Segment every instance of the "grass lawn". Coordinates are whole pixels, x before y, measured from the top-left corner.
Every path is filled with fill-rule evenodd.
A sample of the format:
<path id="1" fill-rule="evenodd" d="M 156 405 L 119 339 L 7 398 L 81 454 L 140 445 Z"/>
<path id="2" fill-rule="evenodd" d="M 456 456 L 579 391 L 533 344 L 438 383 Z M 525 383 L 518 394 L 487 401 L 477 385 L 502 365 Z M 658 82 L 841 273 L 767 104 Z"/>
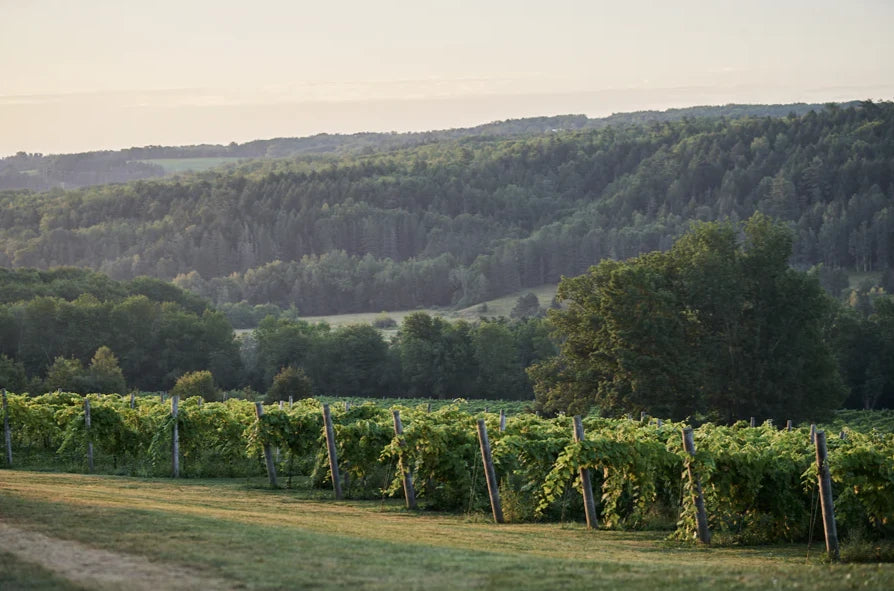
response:
<path id="1" fill-rule="evenodd" d="M 0 539 L 6 538 L 0 550 L 0 584 L 4 589 L 75 588 L 146 588 L 327 589 L 658 589 L 740 589 L 744 588 L 887 589 L 894 587 L 894 565 L 832 565 L 821 562 L 821 548 L 814 547 L 808 559 L 806 545 L 718 548 L 699 548 L 665 542 L 663 532 L 589 532 L 581 524 L 492 524 L 485 516 L 406 512 L 398 502 L 330 501 L 325 491 L 266 490 L 261 480 L 159 480 L 0 470 Z M 90 564 L 92 551 L 100 557 L 87 575 L 66 570 L 65 564 Z M 128 578 L 114 578 L 115 569 L 138 569 Z M 27 549 L 30 538 L 40 541 L 29 555 Z M 90 579 L 105 570 L 106 579 Z M 7 560 L 10 545 L 16 557 Z"/>
<path id="2" fill-rule="evenodd" d="M 423 312 L 433 316 L 438 316 L 450 321 L 462 319 L 473 322 L 483 316 L 488 317 L 509 316 L 519 297 L 529 292 L 533 292 L 538 297 L 541 307 L 548 307 L 556 293 L 557 284 L 548 284 L 533 288 L 527 288 L 507 296 L 484 302 L 485 310 L 481 311 L 482 303 L 465 308 L 456 310 L 444 309 L 421 309 L 390 311 L 386 311 L 302 317 L 302 319 L 310 323 L 327 322 L 331 327 L 336 327 L 353 324 L 372 324 L 374 320 L 383 315 L 392 318 L 396 323 L 401 324 L 406 316 L 415 312 Z M 251 332 L 247 329 L 240 329 L 236 333 Z M 395 332 L 386 330 L 384 332 L 388 337 Z"/>
<path id="3" fill-rule="evenodd" d="M 166 174 L 173 174 L 191 171 L 201 171 L 221 166 L 226 164 L 238 162 L 245 158 L 233 157 L 208 157 L 204 158 L 170 158 L 146 159 L 141 161 L 151 164 L 155 164 L 163 167 Z"/>

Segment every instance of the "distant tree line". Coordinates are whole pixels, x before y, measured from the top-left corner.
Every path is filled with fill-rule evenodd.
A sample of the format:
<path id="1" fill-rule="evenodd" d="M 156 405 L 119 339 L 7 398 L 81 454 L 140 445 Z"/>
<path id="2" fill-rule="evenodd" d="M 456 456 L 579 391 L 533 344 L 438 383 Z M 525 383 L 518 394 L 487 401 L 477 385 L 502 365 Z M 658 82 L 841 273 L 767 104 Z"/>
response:
<path id="1" fill-rule="evenodd" d="M 0 270 L 0 388 L 36 393 L 59 388 L 79 392 L 120 392 L 127 388 L 154 391 L 172 389 L 182 376 L 189 375 L 188 383 L 210 380 L 207 375 L 195 376 L 196 372 L 209 372 L 217 388 L 270 392 L 278 375 L 300 375 L 304 385 L 292 394 L 360 395 L 409 394 L 421 396 L 532 399 L 533 393 L 524 368 L 556 352 L 541 318 L 498 319 L 452 323 L 420 312 L 406 317 L 395 338 L 389 341 L 370 324 L 331 329 L 327 324 L 309 324 L 285 314 L 267 316 L 256 329 L 238 341 L 227 318 L 199 299 L 157 279 L 140 278 L 122 283 L 88 270 L 66 269 L 44 271 L 30 270 Z M 282 383 L 273 392 L 285 393 Z"/>
<path id="2" fill-rule="evenodd" d="M 491 136 L 498 137 L 550 133 L 561 130 L 596 129 L 612 125 L 622 125 L 677 120 L 686 117 L 746 117 L 783 116 L 793 113 L 801 115 L 811 110 L 819 110 L 822 106 L 799 103 L 788 105 L 740 105 L 710 106 L 616 114 L 606 118 L 590 119 L 583 115 L 536 117 L 495 122 L 470 128 L 425 132 L 395 133 L 322 134 L 299 138 L 279 138 L 224 145 L 158 146 L 135 147 L 121 150 L 49 155 L 22 152 L 0 159 L 0 189 L 24 189 L 46 191 L 55 188 L 69 189 L 165 176 L 164 167 L 146 160 L 226 157 L 244 159 L 280 158 L 302 155 L 320 155 L 354 153 L 372 150 L 391 150 L 435 142 L 474 136 Z"/>
<path id="3" fill-rule="evenodd" d="M 816 274 L 798 271 L 788 266 L 793 233 L 759 213 L 741 227 L 728 223 L 702 223 L 678 240 L 668 251 L 649 253 L 623 261 L 605 260 L 581 276 L 561 281 L 557 297 L 564 307 L 548 313 L 561 345 L 560 354 L 528 368 L 535 385 L 538 408 L 545 412 L 585 412 L 594 406 L 608 413 L 628 412 L 680 419 L 689 417 L 731 422 L 751 416 L 777 419 L 823 418 L 843 404 L 864 409 L 894 406 L 894 299 L 880 296 L 863 316 L 860 310 L 850 309 L 824 294 Z"/>
<path id="4" fill-rule="evenodd" d="M 207 172 L 171 180 L 137 182 L 70 191 L 0 193 L 0 265 L 20 267 L 81 266 L 97 269 L 119 280 L 145 275 L 168 279 L 217 303 L 293 305 L 305 315 L 474 303 L 581 273 L 604 258 L 623 259 L 654 250 L 665 250 L 696 220 L 742 220 L 759 211 L 786 222 L 794 231 L 792 264 L 801 269 L 821 263 L 828 269 L 883 270 L 894 262 L 894 166 L 894 104 L 866 102 L 846 108 L 832 105 L 800 116 L 731 119 L 703 118 L 555 132 L 533 136 L 479 137 L 435 141 L 392 151 L 259 161 L 225 171 Z"/>
<path id="5" fill-rule="evenodd" d="M 894 408 L 894 301 L 880 289 L 855 289 L 841 302 L 822 293 L 817 269 L 805 274 L 786 265 L 792 237 L 787 229 L 757 216 L 741 232 L 732 224 L 705 224 L 683 237 L 668 252 L 655 252 L 625 261 L 604 261 L 586 274 L 563 282 L 559 294 L 563 307 L 553 309 L 546 320 L 533 293 L 519 297 L 510 319 L 496 318 L 452 322 L 421 312 L 408 315 L 399 326 L 384 314 L 375 321 L 394 335 L 387 338 L 371 324 L 333 328 L 295 318 L 293 309 L 267 315 L 254 330 L 236 337 L 228 318 L 197 297 L 156 279 L 142 278 L 121 282 L 88 270 L 0 270 L 0 387 L 34 393 L 57 389 L 76 391 L 174 390 L 214 397 L 221 390 L 242 390 L 240 395 L 277 400 L 310 395 L 472 397 L 535 400 L 542 412 L 583 412 L 595 405 L 607 413 L 647 411 L 664 417 L 697 416 L 727 421 L 751 415 L 793 418 L 839 407 Z"/>

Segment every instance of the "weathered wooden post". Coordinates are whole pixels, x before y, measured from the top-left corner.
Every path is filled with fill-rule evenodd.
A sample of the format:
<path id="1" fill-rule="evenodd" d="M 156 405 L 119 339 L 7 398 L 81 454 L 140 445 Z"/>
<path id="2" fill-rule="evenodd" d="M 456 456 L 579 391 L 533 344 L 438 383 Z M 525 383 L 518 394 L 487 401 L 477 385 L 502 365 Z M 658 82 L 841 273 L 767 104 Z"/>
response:
<path id="1" fill-rule="evenodd" d="M 278 406 L 279 410 L 283 410 L 284 408 L 284 401 L 280 400 L 278 403 Z"/>
<path id="2" fill-rule="evenodd" d="M 821 430 L 816 432 L 815 437 L 816 456 L 822 513 L 827 553 L 834 560 L 839 560 L 839 547 L 832 494 L 831 481 L 827 458 L 826 433 Z"/>
<path id="3" fill-rule="evenodd" d="M 268 476 L 271 487 L 275 488 L 278 487 L 276 469 L 270 444 L 265 442 L 263 448 Z M 256 415 L 259 422 L 261 421 L 264 414 L 263 406 L 261 402 L 255 402 L 256 411 Z"/>
<path id="4" fill-rule="evenodd" d="M 399 457 L 399 469 L 401 470 L 407 508 L 416 510 L 417 506 L 413 481 L 412 466 L 406 466 L 402 457 Z M 394 429 L 395 434 L 398 438 L 400 448 L 405 448 L 405 442 L 403 438 L 403 430 L 399 410 L 392 410 L 393 417 Z"/>
<path id="5" fill-rule="evenodd" d="M 325 434 L 332 481 L 336 500 L 341 500 L 343 496 L 341 484 L 341 480 L 339 474 L 337 452 L 333 426 L 331 418 L 330 409 L 328 404 L 323 404 L 323 415 L 325 427 Z"/>
<path id="6" fill-rule="evenodd" d="M 505 410 L 501 408 L 500 413 L 499 431 L 503 432 L 505 431 L 506 423 L 506 417 Z"/>
<path id="7" fill-rule="evenodd" d="M 429 403 L 427 405 L 427 412 L 430 413 L 431 413 L 432 409 L 432 405 L 433 404 Z"/>
<path id="8" fill-rule="evenodd" d="M 93 445 L 91 429 L 91 418 L 89 397 L 88 399 L 85 395 L 84 404 L 85 424 L 87 447 L 88 472 L 92 473 L 94 469 L 94 464 Z"/>
<path id="9" fill-rule="evenodd" d="M 135 394 L 136 393 L 132 392 L 130 394 L 130 407 L 131 409 L 135 408 Z"/>
<path id="10" fill-rule="evenodd" d="M 162 391 L 161 393 L 160 391 L 160 402 L 164 403 L 166 398 L 166 392 Z"/>
<path id="11" fill-rule="evenodd" d="M 172 470 L 173 478 L 179 478 L 180 471 L 179 452 L 179 395 L 175 395 L 171 397 L 171 415 L 173 418 L 172 441 Z"/>
<path id="12" fill-rule="evenodd" d="M 587 526 L 590 530 L 598 528 L 598 522 L 595 505 L 590 476 L 590 472 L 588 468 L 580 467 L 580 477 L 583 493 Z M 574 425 L 574 442 L 580 442 L 584 441 L 584 431 L 580 414 L 573 417 Z"/>
<path id="13" fill-rule="evenodd" d="M 642 423 L 646 422 L 647 417 L 647 413 L 645 411 L 641 411 L 640 416 L 640 422 Z"/>
<path id="14" fill-rule="evenodd" d="M 7 465 L 11 468 L 13 461 L 12 455 L 11 432 L 9 421 L 7 394 L 6 389 L 2 389 L 2 409 L 3 415 L 4 435 L 6 458 Z"/>
<path id="15" fill-rule="evenodd" d="M 751 417 L 750 418 L 750 427 L 753 428 L 756 426 L 756 420 L 754 416 L 753 416 Z"/>
<path id="16" fill-rule="evenodd" d="M 815 424 L 811 424 L 810 429 L 809 440 L 811 444 L 815 444 L 816 432 L 816 426 Z"/>
<path id="17" fill-rule="evenodd" d="M 711 535 L 708 526 L 703 494 L 700 482 L 698 475 L 694 472 L 691 461 L 687 463 L 687 470 L 695 501 L 698 536 L 699 540 L 706 545 L 710 543 Z M 692 428 L 687 427 L 683 429 L 683 443 L 684 449 L 693 459 L 695 456 L 695 448 Z"/>
<path id="18" fill-rule="evenodd" d="M 491 451 L 484 419 L 477 420 L 477 428 L 478 436 L 485 472 L 487 484 L 493 516 L 496 523 L 504 523 L 504 518 L 500 501 L 498 486 L 494 465 L 492 460 Z"/>
<path id="19" fill-rule="evenodd" d="M 293 405 L 293 397 L 291 394 L 289 397 L 289 407 L 290 411 Z"/>
<path id="20" fill-rule="evenodd" d="M 350 410 L 351 406 L 351 405 L 350 401 L 345 401 L 344 404 L 344 410 L 346 411 Z"/>
<path id="21" fill-rule="evenodd" d="M 786 423 L 786 431 L 792 431 L 793 426 L 793 422 L 790 418 Z"/>

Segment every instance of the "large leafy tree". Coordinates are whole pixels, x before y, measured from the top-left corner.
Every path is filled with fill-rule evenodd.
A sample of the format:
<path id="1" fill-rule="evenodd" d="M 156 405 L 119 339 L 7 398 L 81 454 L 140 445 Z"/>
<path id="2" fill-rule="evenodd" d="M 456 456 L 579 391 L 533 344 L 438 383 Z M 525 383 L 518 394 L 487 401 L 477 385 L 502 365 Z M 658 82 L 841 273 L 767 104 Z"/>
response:
<path id="1" fill-rule="evenodd" d="M 558 295 L 567 307 L 550 313 L 552 321 L 562 339 L 561 358 L 531 371 L 540 407 L 548 411 L 579 411 L 593 403 L 608 411 L 641 411 L 678 418 L 699 415 L 730 421 L 752 415 L 782 419 L 819 415 L 840 405 L 844 391 L 834 360 L 822 334 L 830 312 L 829 303 L 814 277 L 788 267 L 792 249 L 792 236 L 784 227 L 757 213 L 741 229 L 731 223 L 698 224 L 664 253 L 654 252 L 621 262 L 604 261 L 584 275 L 561 282 Z"/>

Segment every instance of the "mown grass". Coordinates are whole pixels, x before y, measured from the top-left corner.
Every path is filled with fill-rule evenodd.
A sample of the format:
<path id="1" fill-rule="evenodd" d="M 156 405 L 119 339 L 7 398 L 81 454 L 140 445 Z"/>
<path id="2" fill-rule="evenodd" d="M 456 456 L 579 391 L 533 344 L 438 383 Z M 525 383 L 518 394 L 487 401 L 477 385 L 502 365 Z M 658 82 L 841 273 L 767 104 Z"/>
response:
<path id="1" fill-rule="evenodd" d="M 490 317 L 509 316 L 519 297 L 529 292 L 533 292 L 538 297 L 541 307 L 548 307 L 556 293 L 557 285 L 553 284 L 549 284 L 531 288 L 527 288 L 506 296 L 464 308 L 456 309 L 423 308 L 411 310 L 385 311 L 331 315 L 301 317 L 309 323 L 325 322 L 331 326 L 336 327 L 354 324 L 371 324 L 378 318 L 385 316 L 393 319 L 396 323 L 401 324 L 406 316 L 416 312 L 421 312 L 434 316 L 438 316 L 450 321 L 463 320 L 472 321 L 482 317 Z M 383 331 L 387 336 L 397 331 Z M 244 329 L 236 332 L 248 332 Z"/>
<path id="2" fill-rule="evenodd" d="M 485 516 L 406 512 L 397 502 L 338 502 L 319 499 L 319 491 L 266 490 L 262 480 L 155 480 L 115 477 L 5 471 L 0 472 L 0 519 L 12 525 L 114 551 L 144 556 L 156 563 L 188 567 L 205 576 L 230 581 L 235 587 L 249 589 L 312 588 L 401 589 L 655 589 L 752 589 L 811 587 L 815 589 L 890 589 L 894 580 L 894 565 L 836 565 L 823 563 L 817 547 L 808 560 L 805 545 L 748 548 L 699 548 L 665 542 L 661 533 L 588 531 L 580 524 L 528 524 L 493 525 Z M 11 569 L 4 563 L 0 570 L 13 589 L 19 576 L 27 578 L 27 566 L 15 561 Z"/>
<path id="3" fill-rule="evenodd" d="M 221 166 L 227 164 L 238 162 L 244 158 L 234 157 L 209 157 L 205 158 L 170 158 L 148 159 L 141 160 L 141 162 L 158 165 L 163 167 L 166 174 L 173 174 L 192 171 L 201 171 Z"/>

